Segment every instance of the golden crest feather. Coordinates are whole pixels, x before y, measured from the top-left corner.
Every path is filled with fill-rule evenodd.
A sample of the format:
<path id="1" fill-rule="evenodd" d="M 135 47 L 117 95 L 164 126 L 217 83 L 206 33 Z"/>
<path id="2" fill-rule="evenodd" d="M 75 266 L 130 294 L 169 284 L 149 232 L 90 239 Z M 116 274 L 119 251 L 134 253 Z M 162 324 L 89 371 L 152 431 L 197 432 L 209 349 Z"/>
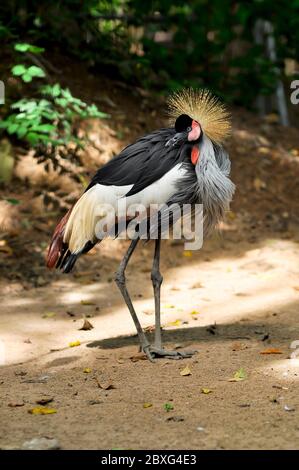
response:
<path id="1" fill-rule="evenodd" d="M 213 95 L 208 89 L 197 89 L 187 88 L 174 93 L 168 98 L 168 113 L 172 122 L 176 120 L 181 114 L 187 114 L 201 125 L 204 133 L 214 142 L 220 144 L 229 134 L 231 129 L 230 114 L 226 109 L 225 105 L 220 102 L 218 98 Z"/>

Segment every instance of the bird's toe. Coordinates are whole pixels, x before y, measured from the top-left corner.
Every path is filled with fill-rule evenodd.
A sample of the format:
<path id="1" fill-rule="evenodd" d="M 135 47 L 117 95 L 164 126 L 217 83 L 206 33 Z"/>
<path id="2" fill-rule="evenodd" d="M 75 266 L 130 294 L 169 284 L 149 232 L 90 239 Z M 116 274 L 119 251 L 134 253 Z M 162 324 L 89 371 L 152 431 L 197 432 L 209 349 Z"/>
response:
<path id="1" fill-rule="evenodd" d="M 150 347 L 150 351 L 155 358 L 165 358 L 169 359 L 178 360 L 192 357 L 193 355 L 197 353 L 197 351 L 195 350 L 185 351 L 171 350 L 167 350 L 163 348 L 160 348 Z"/>

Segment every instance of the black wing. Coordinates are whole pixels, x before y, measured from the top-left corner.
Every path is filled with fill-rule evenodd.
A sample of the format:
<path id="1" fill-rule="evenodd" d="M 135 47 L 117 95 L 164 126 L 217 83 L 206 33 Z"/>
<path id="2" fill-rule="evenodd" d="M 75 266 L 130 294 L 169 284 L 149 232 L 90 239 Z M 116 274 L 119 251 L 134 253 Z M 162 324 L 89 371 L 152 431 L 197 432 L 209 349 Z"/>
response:
<path id="1" fill-rule="evenodd" d="M 125 185 L 134 185 L 131 189 L 125 196 L 129 196 L 137 193 L 145 188 L 159 179 L 170 170 L 178 163 L 183 161 L 190 153 L 190 144 L 185 143 L 177 147 L 170 148 L 165 146 L 166 142 L 175 135 L 175 130 L 170 128 L 158 130 L 139 139 L 134 143 L 128 146 L 110 161 L 97 171 L 87 189 L 87 190 L 96 184 L 124 186 Z"/>

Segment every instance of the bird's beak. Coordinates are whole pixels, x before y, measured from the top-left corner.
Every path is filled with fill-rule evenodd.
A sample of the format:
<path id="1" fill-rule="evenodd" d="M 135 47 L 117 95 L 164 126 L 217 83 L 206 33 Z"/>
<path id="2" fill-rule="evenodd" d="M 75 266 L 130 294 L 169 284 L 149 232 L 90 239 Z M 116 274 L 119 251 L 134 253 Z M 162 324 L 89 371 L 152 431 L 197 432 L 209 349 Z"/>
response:
<path id="1" fill-rule="evenodd" d="M 188 134 L 185 130 L 184 132 L 180 132 L 175 134 L 174 137 L 173 137 L 166 142 L 165 146 L 168 147 L 173 147 L 183 142 L 184 141 L 186 141 Z"/>

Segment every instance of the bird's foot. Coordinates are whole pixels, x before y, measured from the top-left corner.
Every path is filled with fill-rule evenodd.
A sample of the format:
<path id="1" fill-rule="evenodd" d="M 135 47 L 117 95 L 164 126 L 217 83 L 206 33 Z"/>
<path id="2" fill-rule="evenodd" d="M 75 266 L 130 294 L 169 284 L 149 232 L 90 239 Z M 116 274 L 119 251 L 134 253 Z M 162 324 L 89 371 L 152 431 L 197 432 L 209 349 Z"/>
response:
<path id="1" fill-rule="evenodd" d="M 192 356 L 198 352 L 199 351 L 193 350 L 182 351 L 176 350 L 167 350 L 163 348 L 157 348 L 153 346 L 149 346 L 149 353 L 150 353 L 152 357 L 152 361 L 153 363 L 153 358 L 165 358 L 169 359 L 178 360 L 187 358 L 191 358 Z"/>
<path id="2" fill-rule="evenodd" d="M 155 362 L 154 359 L 154 357 L 151 350 L 151 346 L 152 345 L 148 344 L 144 346 L 141 346 L 141 351 L 143 351 L 146 355 L 150 362 Z"/>

